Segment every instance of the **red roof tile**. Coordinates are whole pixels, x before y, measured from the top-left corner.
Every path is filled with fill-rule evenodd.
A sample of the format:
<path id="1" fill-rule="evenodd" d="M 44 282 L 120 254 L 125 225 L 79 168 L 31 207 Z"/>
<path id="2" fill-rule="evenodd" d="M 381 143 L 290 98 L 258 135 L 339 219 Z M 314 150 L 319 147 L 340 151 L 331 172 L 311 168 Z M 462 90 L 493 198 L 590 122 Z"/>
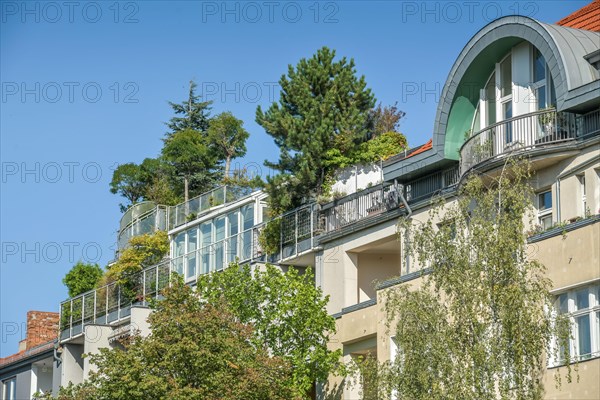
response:
<path id="1" fill-rule="evenodd" d="M 427 150 L 433 149 L 432 148 L 432 139 L 430 139 L 427 143 L 421 146 L 414 151 L 407 155 L 405 158 L 408 158 L 421 153 Z"/>
<path id="2" fill-rule="evenodd" d="M 557 22 L 557 25 L 573 28 L 586 30 L 600 32 L 600 0 L 594 0 L 594 1 Z"/>

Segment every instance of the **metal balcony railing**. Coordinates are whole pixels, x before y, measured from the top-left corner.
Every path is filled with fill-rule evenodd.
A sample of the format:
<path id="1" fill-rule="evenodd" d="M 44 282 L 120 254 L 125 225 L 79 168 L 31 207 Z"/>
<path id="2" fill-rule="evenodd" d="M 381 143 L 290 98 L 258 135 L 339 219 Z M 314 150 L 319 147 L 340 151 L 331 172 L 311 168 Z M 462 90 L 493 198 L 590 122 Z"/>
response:
<path id="1" fill-rule="evenodd" d="M 60 308 L 60 340 L 64 341 L 82 335 L 87 324 L 115 324 L 129 317 L 132 304 L 146 304 L 150 299 L 159 297 L 160 291 L 168 286 L 173 272 L 180 274 L 190 284 L 195 283 L 201 275 L 224 269 L 232 262 L 244 263 L 258 261 L 277 263 L 286 261 L 313 250 L 317 244 L 319 236 L 335 231 L 357 222 L 377 216 L 401 206 L 398 187 L 388 182 L 344 197 L 321 207 L 315 203 L 295 209 L 271 220 L 201 247 L 131 275 L 122 284 L 112 283 L 62 302 Z M 404 195 L 410 203 L 422 200 L 440 190 L 454 185 L 458 180 L 458 166 L 404 184 Z M 276 250 L 267 255 L 259 242 L 260 233 L 269 225 L 279 238 Z M 148 214 L 142 214 L 132 220 L 128 227 Z M 223 198 L 228 198 L 223 188 Z M 233 198 L 242 198 L 236 194 Z"/>
<path id="2" fill-rule="evenodd" d="M 129 276 L 125 285 L 115 282 L 85 293 L 62 302 L 60 306 L 60 341 L 79 336 L 84 333 L 85 326 L 91 324 L 109 324 L 117 322 L 130 315 L 131 304 L 139 303 L 144 304 L 153 298 L 157 298 L 162 290 L 169 285 L 172 261 L 169 260 L 145 269 L 138 273 Z"/>
<path id="3" fill-rule="evenodd" d="M 117 240 L 117 248 L 119 252 L 128 246 L 129 241 L 132 237 L 146 234 L 150 234 L 158 230 L 166 230 L 167 226 L 168 206 L 156 205 L 152 202 L 142 202 L 134 205 L 128 209 L 121 219 L 120 224 L 120 228 Z"/>
<path id="4" fill-rule="evenodd" d="M 254 190 L 250 188 L 234 186 L 221 186 L 177 205 L 169 207 L 168 224 L 168 229 L 170 230 L 195 219 L 211 210 L 213 208 L 228 203 L 236 201 L 251 194 Z"/>
<path id="5" fill-rule="evenodd" d="M 319 219 L 319 228 L 322 234 L 335 231 L 363 219 L 375 216 L 393 208 L 397 208 L 399 205 L 398 197 L 395 192 L 394 186 L 390 183 L 384 183 L 352 194 L 333 201 L 322 206 Z"/>
<path id="6" fill-rule="evenodd" d="M 476 133 L 467 139 L 460 150 L 461 164 L 461 174 L 465 173 L 474 166 L 482 162 L 499 158 L 512 153 L 569 141 L 595 134 L 600 131 L 600 109 L 584 115 L 579 115 L 567 112 L 560 112 L 552 110 L 543 110 L 511 118 L 494 124 Z"/>

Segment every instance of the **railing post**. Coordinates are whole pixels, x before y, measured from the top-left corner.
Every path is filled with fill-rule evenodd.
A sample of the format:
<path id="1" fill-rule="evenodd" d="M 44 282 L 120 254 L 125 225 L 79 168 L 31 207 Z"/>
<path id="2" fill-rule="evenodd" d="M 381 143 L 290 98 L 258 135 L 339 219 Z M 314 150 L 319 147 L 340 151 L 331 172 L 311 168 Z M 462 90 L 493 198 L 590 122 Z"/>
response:
<path id="1" fill-rule="evenodd" d="M 70 307 L 69 326 L 69 337 L 72 337 L 73 335 L 72 331 L 73 329 L 73 301 L 71 298 L 70 303 Z"/>
<path id="2" fill-rule="evenodd" d="M 84 329 L 85 313 L 85 302 L 86 298 L 84 293 L 81 298 L 82 298 L 81 314 L 81 319 L 82 333 L 84 333 Z"/>
<path id="3" fill-rule="evenodd" d="M 296 210 L 295 213 L 295 250 L 294 254 L 298 255 L 298 210 Z"/>
<path id="4" fill-rule="evenodd" d="M 145 305 L 146 299 L 146 271 L 145 269 L 143 270 L 142 279 L 143 279 L 142 286 L 142 304 Z"/>
<path id="5" fill-rule="evenodd" d="M 96 323 L 97 317 L 97 289 L 95 289 L 94 292 L 94 304 L 93 319 L 93 323 Z"/>
<path id="6" fill-rule="evenodd" d="M 117 301 L 118 299 L 117 306 L 117 319 L 120 320 L 121 318 L 121 285 L 119 284 L 117 284 L 118 294 Z"/>
<path id="7" fill-rule="evenodd" d="M 311 250 L 314 246 L 314 219 L 316 214 L 315 211 L 315 204 L 311 205 L 310 218 L 310 242 Z"/>
<path id="8" fill-rule="evenodd" d="M 108 313 L 109 305 L 108 307 L 109 301 L 108 303 L 109 297 L 108 295 L 109 291 L 109 284 L 108 286 L 107 284 L 105 294 L 106 292 L 105 298 L 106 296 L 105 307 L 105 324 L 108 324 Z"/>

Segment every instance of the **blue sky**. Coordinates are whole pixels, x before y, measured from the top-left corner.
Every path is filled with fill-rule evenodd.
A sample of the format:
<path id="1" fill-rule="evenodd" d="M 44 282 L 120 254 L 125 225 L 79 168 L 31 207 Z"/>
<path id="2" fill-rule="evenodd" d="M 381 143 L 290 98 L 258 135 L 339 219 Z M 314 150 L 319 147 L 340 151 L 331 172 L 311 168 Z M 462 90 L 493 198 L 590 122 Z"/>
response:
<path id="1" fill-rule="evenodd" d="M 459 2 L 449 1 L 328 1 L 218 2 L 207 1 L 71 2 L 1 1 L 0 49 L 1 111 L 0 119 L 2 176 L 1 197 L 1 217 L 0 317 L 1 327 L 0 357 L 16 352 L 18 341 L 25 335 L 24 324 L 27 310 L 58 311 L 59 302 L 68 296 L 61 278 L 80 259 L 104 265 L 113 258 L 121 199 L 108 191 L 113 168 L 120 163 L 135 162 L 158 155 L 167 120 L 173 115 L 166 101 L 183 101 L 190 78 L 195 80 L 203 97 L 214 101 L 213 114 L 228 110 L 244 121 L 250 135 L 247 157 L 236 162 L 267 173 L 261 162 L 266 159 L 275 160 L 278 152 L 270 137 L 253 121 L 257 104 L 265 107 L 278 98 L 277 82 L 289 65 L 311 55 L 324 45 L 336 50 L 339 56 L 354 57 L 358 72 L 365 75 L 370 88 L 384 105 L 395 103 L 407 114 L 400 127 L 412 146 L 426 142 L 431 137 L 438 98 L 452 64 L 467 41 L 482 27 L 497 17 L 519 13 L 551 24 L 588 3 L 584 1 L 544 1 Z"/>

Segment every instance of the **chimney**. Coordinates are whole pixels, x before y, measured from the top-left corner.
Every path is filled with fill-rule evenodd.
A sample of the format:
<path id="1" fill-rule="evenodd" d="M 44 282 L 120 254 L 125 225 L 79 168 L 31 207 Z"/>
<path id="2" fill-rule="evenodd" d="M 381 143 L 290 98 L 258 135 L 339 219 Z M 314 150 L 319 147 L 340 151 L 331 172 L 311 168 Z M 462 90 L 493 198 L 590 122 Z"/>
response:
<path id="1" fill-rule="evenodd" d="M 54 312 L 30 311 L 27 314 L 27 325 L 26 342 L 25 346 L 27 350 L 56 339 L 58 330 L 59 314 Z"/>

